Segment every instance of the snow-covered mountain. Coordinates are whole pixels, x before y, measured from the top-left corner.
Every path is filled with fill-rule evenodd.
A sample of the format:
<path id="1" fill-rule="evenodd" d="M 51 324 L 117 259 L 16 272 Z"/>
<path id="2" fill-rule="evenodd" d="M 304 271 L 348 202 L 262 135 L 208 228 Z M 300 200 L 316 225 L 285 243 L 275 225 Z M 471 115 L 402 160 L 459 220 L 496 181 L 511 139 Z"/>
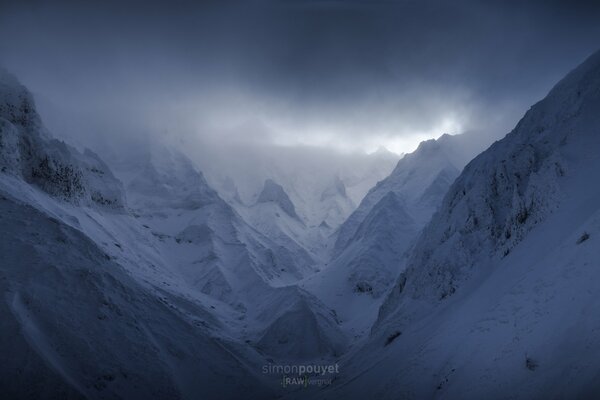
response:
<path id="1" fill-rule="evenodd" d="M 228 158 L 229 162 L 225 164 L 215 159 L 212 163 L 205 160 L 198 161 L 208 169 L 209 180 L 223 197 L 243 218 L 252 227 L 279 245 L 292 251 L 301 260 L 309 260 L 315 267 L 313 271 L 321 269 L 330 256 L 334 238 L 332 234 L 353 211 L 370 187 L 389 174 L 398 156 L 383 149 L 371 154 L 344 154 L 313 148 L 273 148 L 270 152 L 254 149 L 250 146 Z"/>
<path id="2" fill-rule="evenodd" d="M 476 155 L 485 148 L 486 143 L 480 136 L 473 133 L 453 136 L 446 134 L 437 139 L 433 139 L 422 142 L 415 151 L 402 157 L 390 175 L 375 185 L 367 194 L 358 207 L 340 227 L 335 244 L 335 254 L 340 254 L 352 241 L 357 231 L 366 217 L 378 203 L 390 192 L 395 193 L 404 210 L 414 219 L 417 225 L 422 226 L 428 221 L 440 202 L 449 187 L 465 165 Z"/>
<path id="3" fill-rule="evenodd" d="M 315 272 L 320 261 L 324 258 L 325 248 L 322 244 L 327 242 L 330 232 L 330 228 L 321 226 L 315 227 L 309 227 L 297 215 L 293 204 L 282 187 L 271 180 L 267 180 L 263 189 L 255 203 L 248 206 L 237 203 L 236 209 L 246 222 L 255 229 L 263 234 L 278 245 L 294 253 L 295 260 L 302 262 L 311 268 L 310 272 Z M 304 273 L 303 277 L 308 276 Z"/>
<path id="4" fill-rule="evenodd" d="M 76 204 L 97 205 L 117 209 L 122 208 L 124 203 L 123 189 L 105 164 L 90 150 L 80 153 L 63 142 L 51 138 L 44 128 L 36 111 L 31 94 L 12 76 L 4 71 L 0 70 L 0 121 L 0 128 L 2 132 L 0 139 L 0 171 L 5 174 L 15 176 L 41 189 L 51 195 Z"/>
<path id="5" fill-rule="evenodd" d="M 378 320 L 363 348 L 346 360 L 348 374 L 338 388 L 324 396 L 396 398 L 592 398 L 600 391 L 597 375 L 600 365 L 597 354 L 600 349 L 600 290 L 599 247 L 596 242 L 600 233 L 600 187 L 597 183 L 600 169 L 600 52 L 592 56 L 555 86 L 547 96 L 528 111 L 512 132 L 470 162 L 448 191 L 439 210 L 421 233 L 408 259 L 406 270 L 401 274 L 380 310 Z"/>
<path id="6" fill-rule="evenodd" d="M 207 179 L 190 157 L 162 143 L 150 142 L 101 157 L 90 150 L 81 151 L 54 138 L 45 130 L 30 93 L 12 76 L 0 70 L 0 227 L 1 349 L 0 388 L 6 398 L 172 399 L 303 398 L 590 398 L 600 393 L 598 379 L 600 342 L 600 245 L 600 228 L 600 51 L 558 83 L 544 100 L 531 107 L 512 132 L 470 161 L 487 143 L 476 134 L 446 135 L 425 142 L 400 160 L 391 174 L 366 193 L 366 186 L 385 169 L 381 152 L 368 159 L 349 158 L 348 165 L 323 154 L 308 162 L 304 152 L 284 169 L 274 159 L 293 155 L 285 150 L 254 171 L 248 182 L 224 168 Z M 330 386 L 289 391 L 280 377 L 264 373 L 264 365 L 319 365 L 335 363 L 341 367 Z"/>
<path id="7" fill-rule="evenodd" d="M 375 317 L 377 308 L 401 271 L 405 253 L 441 202 L 444 195 L 465 164 L 483 148 L 485 142 L 473 133 L 453 136 L 445 134 L 438 139 L 422 142 L 414 152 L 404 156 L 390 175 L 375 185 L 368 193 L 359 206 L 340 227 L 335 236 L 335 244 L 327 266 L 322 271 L 303 282 L 303 287 L 314 293 L 336 311 L 354 336 L 366 334 Z"/>
<path id="8" fill-rule="evenodd" d="M 2 387 L 8 396 L 17 398 L 28 394 L 50 398 L 237 398 L 240 392 L 255 398 L 272 397 L 277 383 L 260 374 L 260 366 L 273 359 L 290 362 L 300 357 L 332 357 L 342 352 L 347 344 L 334 314 L 316 298 L 292 284 L 313 271 L 313 260 L 301 246 L 281 245 L 250 226 L 208 184 L 189 159 L 177 152 L 152 144 L 127 153 L 129 157 L 111 163 L 115 168 L 114 174 L 100 158 L 89 150 L 82 152 L 50 137 L 44 128 L 28 91 L 4 71 L 0 76 L 0 201 L 2 234 L 0 271 L 6 299 L 2 304 L 2 350 L 11 362 L 2 363 Z"/>
<path id="9" fill-rule="evenodd" d="M 268 391 L 258 375 L 243 365 L 260 360 L 256 352 L 236 349 L 236 343 L 227 337 L 227 326 L 211 314 L 209 298 L 170 289 L 178 283 L 152 248 L 151 235 L 142 233 L 141 225 L 127 213 L 123 187 L 101 160 L 89 151 L 81 153 L 65 144 L 50 138 L 44 130 L 30 94 L 11 76 L 3 72 L 0 76 L 0 156 L 2 172 L 0 176 L 0 201 L 2 232 L 0 244 L 2 284 L 5 297 L 0 306 L 2 311 L 2 352 L 6 357 L 1 373 L 1 385 L 6 397 L 83 398 L 153 397 L 174 398 L 186 395 L 235 397 L 242 389 L 258 395 L 267 395 Z M 209 377 L 210 384 L 199 384 L 197 375 Z M 227 382 L 232 374 L 239 383 Z"/>
<path id="10" fill-rule="evenodd" d="M 295 211 L 295 207 L 282 187 L 269 178 L 265 182 L 264 186 L 257 199 L 256 203 L 273 203 L 277 205 L 281 210 L 291 217 L 299 220 L 299 218 Z"/>
<path id="11" fill-rule="evenodd" d="M 188 155 L 201 166 L 209 182 L 219 193 L 222 197 L 236 208 L 255 204 L 263 189 L 265 181 L 270 180 L 281 186 L 294 205 L 296 214 L 307 227 L 319 226 L 323 223 L 333 231 L 347 218 L 371 187 L 390 173 L 398 159 L 397 155 L 384 150 L 369 154 L 341 154 L 330 150 L 307 147 L 290 148 L 286 147 L 260 148 L 246 146 L 242 149 L 216 149 L 200 157 L 194 154 Z M 222 159 L 228 160 L 223 164 Z"/>

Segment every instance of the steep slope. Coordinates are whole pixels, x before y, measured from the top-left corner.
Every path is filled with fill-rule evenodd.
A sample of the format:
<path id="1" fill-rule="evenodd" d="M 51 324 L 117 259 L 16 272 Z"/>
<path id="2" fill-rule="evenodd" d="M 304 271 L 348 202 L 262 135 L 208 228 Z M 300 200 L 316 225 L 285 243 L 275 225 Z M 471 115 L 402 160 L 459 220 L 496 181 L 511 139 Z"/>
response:
<path id="1" fill-rule="evenodd" d="M 483 146 L 484 140 L 473 134 L 456 135 L 443 135 L 439 139 L 422 142 L 416 151 L 403 157 L 398 163 L 392 174 L 371 189 L 359 206 L 341 226 L 338 231 L 331 258 L 323 270 L 302 283 L 303 287 L 313 293 L 336 311 L 352 335 L 365 335 L 374 321 L 377 308 L 384 299 L 383 295 L 390 289 L 403 267 L 405 251 L 411 246 L 422 228 L 440 204 L 443 196 L 465 163 Z"/>
<path id="2" fill-rule="evenodd" d="M 258 322 L 264 321 L 262 328 L 251 339 L 259 350 L 278 360 L 301 362 L 329 359 L 340 356 L 346 349 L 348 340 L 340 329 L 336 314 L 324 307 L 318 299 L 296 286 L 287 286 L 267 294 L 269 307 L 259 311 L 254 317 Z"/>
<path id="3" fill-rule="evenodd" d="M 358 207 L 340 227 L 335 244 L 335 253 L 340 254 L 350 243 L 356 231 L 366 216 L 377 203 L 389 192 L 394 192 L 405 205 L 406 212 L 414 218 L 417 224 L 423 226 L 429 219 L 438 206 L 446 191 L 465 165 L 485 146 L 484 140 L 474 133 L 453 136 L 445 134 L 436 140 L 432 139 L 421 143 L 415 152 L 403 156 L 389 176 L 375 185 L 367 194 Z"/>
<path id="4" fill-rule="evenodd" d="M 242 294 L 254 297 L 249 291 L 260 290 L 265 284 L 276 286 L 293 283 L 311 271 L 312 259 L 300 249 L 286 247 L 281 243 L 277 243 L 248 226 L 233 208 L 223 201 L 207 183 L 202 175 L 185 156 L 174 150 L 163 146 L 151 148 L 141 155 L 141 161 L 119 167 L 119 173 L 125 183 L 130 202 L 139 221 L 144 223 L 161 241 L 160 246 L 168 257 L 175 256 L 174 262 L 196 286 L 205 292 L 215 285 L 215 280 L 223 283 L 218 290 L 224 290 L 232 296 L 219 299 L 231 302 L 241 301 L 236 294 Z"/>
<path id="5" fill-rule="evenodd" d="M 13 76 L 0 68 L 0 172 L 18 177 L 52 195 L 76 204 L 95 205 L 117 209 L 122 208 L 124 203 L 123 189 L 119 181 L 115 178 L 107 167 L 93 152 L 86 150 L 83 154 L 63 142 L 50 138 L 44 128 L 36 111 L 32 96 Z"/>
<path id="6" fill-rule="evenodd" d="M 2 290 L 5 295 L 0 307 L 2 317 L 1 342 L 3 358 L 0 385 L 8 398 L 66 398 L 236 398 L 241 390 L 258 396 L 270 396 L 265 385 L 246 367 L 235 345 L 218 338 L 219 324 L 202 306 L 166 292 L 160 294 L 137 282 L 119 265 L 80 232 L 3 193 L 0 202 L 3 232 L 7 233 L 0 242 Z M 198 376 L 204 377 L 206 381 L 198 382 Z M 230 381 L 232 375 L 236 376 L 235 383 Z"/>
<path id="7" fill-rule="evenodd" d="M 339 226 L 356 207 L 355 203 L 349 196 L 347 192 L 346 185 L 338 175 L 335 175 L 332 180 L 323 190 L 320 195 L 319 200 L 321 206 L 322 226 L 333 227 Z"/>
<path id="8" fill-rule="evenodd" d="M 279 245 L 289 250 L 298 261 L 311 266 L 312 271 L 321 269 L 330 256 L 333 245 L 332 234 L 354 209 L 371 186 L 390 172 L 398 157 L 384 149 L 372 154 L 340 154 L 327 150 L 311 148 L 282 148 L 276 147 L 256 160 L 252 149 L 243 149 L 244 157 L 234 156 L 224 165 L 216 159 L 212 165 L 205 160 L 199 160 L 200 164 L 207 168 L 210 183 L 229 204 L 235 209 L 250 226 Z"/>
<path id="9" fill-rule="evenodd" d="M 278 245 L 288 250 L 293 256 L 297 263 L 302 263 L 308 272 L 302 275 L 307 276 L 314 271 L 319 260 L 323 258 L 323 244 L 329 234 L 329 229 L 322 229 L 318 227 L 308 227 L 297 218 L 293 217 L 282 211 L 278 204 L 271 202 L 261 202 L 248 206 L 237 205 L 236 209 L 243 219 L 252 227 Z"/>
<path id="10" fill-rule="evenodd" d="M 424 231 L 409 262 L 406 274 L 414 276 L 406 289 L 419 291 L 419 287 L 435 288 L 434 296 L 445 297 L 456 291 L 454 282 L 466 277 L 478 258 L 505 257 L 527 235 L 529 231 L 559 207 L 566 193 L 565 185 L 596 167 L 594 154 L 597 148 L 598 106 L 598 88 L 600 84 L 600 69 L 597 64 L 600 57 L 597 53 L 555 86 L 546 98 L 531 108 L 512 132 L 470 163 L 445 197 L 440 211 Z M 584 184 L 580 187 L 568 188 L 572 201 L 577 201 L 577 197 L 586 198 L 593 194 L 593 189 Z M 454 256 L 453 262 L 447 259 L 450 253 Z"/>
<path id="11" fill-rule="evenodd" d="M 152 238 L 128 211 L 123 187 L 100 158 L 88 150 L 82 153 L 64 143 L 51 138 L 44 128 L 28 91 L 11 76 L 3 72 L 0 77 L 0 223 L 2 234 L 0 242 L 0 263 L 4 300 L 0 305 L 2 316 L 2 352 L 4 356 L 0 384 L 6 396 L 13 398 L 185 398 L 201 397 L 236 398 L 240 391 L 269 396 L 268 384 L 254 372 L 263 361 L 262 356 L 249 348 L 242 348 L 230 334 L 230 329 L 212 309 L 210 297 L 194 296 L 178 287 L 183 280 L 171 271 L 155 250 Z M 225 383 L 233 375 L 242 385 Z M 207 378 L 210 384 L 198 382 L 198 375 Z"/>
<path id="12" fill-rule="evenodd" d="M 209 204 L 221 201 L 216 192 L 209 187 L 203 175 L 195 169 L 192 163 L 186 158 L 167 148 L 160 149 L 153 147 L 135 159 L 136 165 L 131 165 L 132 159 L 125 170 L 121 169 L 124 182 L 127 182 L 127 191 L 130 195 L 128 203 L 131 207 L 142 210 L 152 210 L 169 208 L 187 210 L 197 209 Z"/>
<path id="13" fill-rule="evenodd" d="M 256 203 L 265 203 L 272 202 L 279 206 L 280 209 L 286 213 L 292 218 L 299 219 L 298 215 L 296 213 L 294 205 L 289 198 L 286 192 L 280 185 L 276 183 L 271 179 L 267 179 L 262 190 L 257 199 Z"/>
<path id="14" fill-rule="evenodd" d="M 354 286 L 355 291 L 362 292 L 367 292 L 376 297 L 380 296 L 386 287 L 388 282 L 395 279 L 393 271 L 382 269 L 380 265 L 398 264 L 405 243 L 410 243 L 416 229 L 415 222 L 404 210 L 396 194 L 390 191 L 372 209 L 358 228 L 352 239 L 353 243 L 360 243 L 360 247 L 355 245 L 351 251 L 344 253 L 346 268 L 352 271 L 349 277 L 350 281 Z M 390 225 L 396 228 L 396 235 L 388 235 L 388 230 Z M 390 260 L 383 259 L 389 256 L 394 259 Z"/>
<path id="15" fill-rule="evenodd" d="M 317 225 L 307 225 L 306 219 L 301 218 L 296 212 L 294 204 L 290 199 L 283 187 L 270 179 L 266 180 L 263 189 L 253 204 L 245 205 L 238 201 L 232 201 L 231 203 L 249 225 L 269 238 L 279 245 L 291 251 L 296 259 L 316 269 L 316 265 L 326 259 L 330 251 L 329 246 L 332 229 L 327 221 L 336 224 L 338 219 L 348 214 L 349 210 L 355 207 L 346 194 L 344 183 L 336 176 L 329 187 L 325 188 L 320 196 L 324 220 Z"/>
<path id="16" fill-rule="evenodd" d="M 530 109 L 512 132 L 476 158 L 468 165 L 444 198 L 442 205 L 420 236 L 397 283 L 381 309 L 377 323 L 363 349 L 348 360 L 347 386 L 338 390 L 356 397 L 381 393 L 381 398 L 482 398 L 588 398 L 597 395 L 600 389 L 597 378 L 600 363 L 595 355 L 600 349 L 597 332 L 600 327 L 600 271 L 597 267 L 600 249 L 596 242 L 600 231 L 600 187 L 596 184 L 600 164 L 600 52 L 592 56 L 554 87 L 548 96 Z"/>
<path id="17" fill-rule="evenodd" d="M 254 230 L 208 186 L 201 173 L 181 154 L 156 147 L 120 162 L 119 181 L 99 158 L 88 150 L 83 153 L 45 134 L 29 93 L 13 77 L 1 77 L 0 108 L 0 222 L 4 235 L 0 244 L 0 268 L 7 295 L 0 308 L 3 313 L 3 354 L 7 355 L 2 368 L 2 387 L 8 395 L 55 398 L 236 398 L 242 393 L 255 398 L 272 397 L 278 381 L 256 375 L 271 351 L 289 363 L 298 353 L 285 354 L 276 345 L 290 335 L 290 327 L 303 329 L 297 345 L 320 357 L 334 355 L 345 341 L 332 314 L 322 304 L 299 289 L 285 287 L 303 277 L 310 266 L 287 249 Z M 24 377 L 36 376 L 36 383 L 28 387 Z M 45 172 L 36 172 L 41 161 Z"/>
<path id="18" fill-rule="evenodd" d="M 330 312 L 318 301 L 304 302 L 307 295 L 298 290 L 287 290 L 286 286 L 291 285 L 313 272 L 314 261 L 304 248 L 279 231 L 274 230 L 265 235 L 248 225 L 242 217 L 213 191 L 188 158 L 177 151 L 160 146 L 141 153 L 139 159 L 129 158 L 129 163 L 119 166 L 118 174 L 122 176 L 138 222 L 154 236 L 154 247 L 165 264 L 184 281 L 178 287 L 192 296 L 205 295 L 218 302 L 213 307 L 226 312 L 226 319 L 231 327 L 231 335 L 258 346 L 261 351 L 272 356 L 284 356 L 272 346 L 258 345 L 261 336 L 270 331 L 270 338 L 285 336 L 283 329 L 270 329 L 271 324 L 278 324 L 277 318 L 286 313 L 291 328 L 305 327 L 304 335 L 298 338 L 298 346 L 319 344 L 321 349 L 339 349 L 334 343 L 343 342 L 343 336 Z M 284 220 L 301 225 L 300 221 L 282 210 L 279 201 L 289 200 L 280 187 L 267 184 L 265 195 L 255 206 L 277 211 Z M 305 305 L 302 313 L 283 312 L 280 305 L 290 301 Z M 289 357 L 297 356 L 290 352 Z"/>

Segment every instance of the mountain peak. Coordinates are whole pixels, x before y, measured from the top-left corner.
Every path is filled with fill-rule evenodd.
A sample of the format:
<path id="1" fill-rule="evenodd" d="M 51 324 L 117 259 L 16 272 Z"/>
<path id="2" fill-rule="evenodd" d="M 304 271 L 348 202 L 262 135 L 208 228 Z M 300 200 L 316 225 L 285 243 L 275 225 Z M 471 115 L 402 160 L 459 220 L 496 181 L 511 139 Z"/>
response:
<path id="1" fill-rule="evenodd" d="M 278 184 L 271 179 L 266 179 L 262 190 L 257 199 L 257 203 L 266 203 L 271 202 L 275 203 L 285 212 L 290 216 L 294 218 L 299 219 L 298 215 L 296 213 L 294 205 L 285 191 L 282 186 Z"/>

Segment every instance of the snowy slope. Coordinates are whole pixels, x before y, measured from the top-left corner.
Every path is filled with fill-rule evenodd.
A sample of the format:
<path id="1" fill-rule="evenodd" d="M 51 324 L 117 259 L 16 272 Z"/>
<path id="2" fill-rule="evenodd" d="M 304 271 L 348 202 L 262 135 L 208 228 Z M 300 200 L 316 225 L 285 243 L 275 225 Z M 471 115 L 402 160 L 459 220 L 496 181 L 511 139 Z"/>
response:
<path id="1" fill-rule="evenodd" d="M 291 217 L 300 220 L 296 212 L 294 204 L 291 201 L 283 188 L 271 179 L 267 179 L 262 190 L 257 198 L 256 203 L 275 203 L 280 209 Z"/>
<path id="2" fill-rule="evenodd" d="M 248 205 L 244 204 L 239 200 L 233 199 L 230 203 L 249 225 L 275 242 L 294 253 L 298 260 L 303 260 L 310 265 L 314 266 L 312 273 L 317 269 L 316 265 L 321 263 L 328 258 L 332 244 L 331 235 L 334 229 L 328 223 L 336 224 L 339 219 L 343 218 L 355 207 L 347 195 L 344 183 L 336 176 L 328 187 L 322 192 L 318 201 L 322 205 L 324 218 L 318 225 L 311 225 L 307 219 L 298 215 L 294 204 L 283 187 L 271 179 L 267 179 L 262 190 L 258 195 L 255 201 Z"/>
<path id="3" fill-rule="evenodd" d="M 36 111 L 32 95 L 12 76 L 0 68 L 0 172 L 19 177 L 56 197 L 78 204 L 118 209 L 122 208 L 124 203 L 123 189 L 120 183 L 112 174 L 108 168 L 93 152 L 86 150 L 83 154 L 63 142 L 50 138 L 44 128 Z"/>
<path id="4" fill-rule="evenodd" d="M 445 134 L 436 140 L 432 139 L 422 142 L 414 152 L 406 155 L 399 161 L 395 168 L 389 176 L 375 185 L 367 194 L 358 207 L 348 218 L 339 229 L 335 245 L 336 254 L 342 252 L 350 243 L 360 225 L 375 205 L 389 192 L 393 192 L 404 205 L 405 211 L 414 218 L 417 224 L 423 226 L 429 219 L 438 206 L 444 194 L 465 165 L 485 146 L 484 140 L 474 133 L 453 136 Z"/>
<path id="5" fill-rule="evenodd" d="M 306 301 L 308 295 L 297 289 L 287 287 L 313 272 L 315 262 L 305 249 L 285 235 L 276 236 L 277 230 L 266 230 L 267 236 L 247 224 L 243 218 L 208 186 L 202 175 L 186 157 L 172 149 L 153 146 L 147 151 L 141 152 L 139 160 L 129 157 L 129 162 L 118 166 L 118 174 L 124 181 L 138 223 L 153 236 L 153 247 L 170 270 L 184 282 L 176 284 L 177 290 L 186 292 L 192 297 L 205 295 L 218 302 L 213 305 L 231 327 L 229 334 L 244 342 L 257 346 L 261 352 L 274 357 L 296 357 L 296 353 L 283 353 L 270 344 L 285 340 L 287 334 L 284 330 L 271 328 L 278 325 L 277 319 L 285 315 L 290 327 L 307 326 L 304 334 L 298 338 L 298 346 L 327 349 L 322 355 L 337 352 L 345 340 L 330 312 L 318 300 Z M 286 194 L 276 187 L 255 206 L 279 210 L 280 216 L 287 216 L 287 222 L 302 225 L 301 221 L 281 210 L 278 200 Z M 295 313 L 282 305 L 303 304 L 303 313 Z M 154 191 L 154 187 L 166 189 Z"/>
<path id="6" fill-rule="evenodd" d="M 133 204 L 141 204 L 134 211 L 138 218 L 158 239 L 157 247 L 168 264 L 174 267 L 190 288 L 233 307 L 240 314 L 235 316 L 242 322 L 233 326 L 239 338 L 256 344 L 261 351 L 274 357 L 297 358 L 301 353 L 279 350 L 275 344 L 286 342 L 289 334 L 281 325 L 282 319 L 288 329 L 296 330 L 305 325 L 304 333 L 295 339 L 296 345 L 306 350 L 307 355 L 323 355 L 339 353 L 345 341 L 332 314 L 322 304 L 299 289 L 286 287 L 312 273 L 315 261 L 302 246 L 290 239 L 293 229 L 284 234 L 273 225 L 263 234 L 246 224 L 245 220 L 213 191 L 185 156 L 175 151 L 154 150 L 138 174 L 135 168 L 127 167 L 127 173 L 133 172 L 130 182 L 125 184 L 130 198 L 144 200 Z M 266 189 L 255 206 L 265 208 L 266 212 L 276 210 L 281 218 L 297 229 L 304 226 L 294 213 L 293 205 L 281 187 L 272 182 L 265 185 Z M 147 195 L 151 188 L 171 185 L 180 181 L 179 186 L 193 182 L 198 194 L 185 189 L 176 199 L 196 199 L 182 204 L 171 200 L 173 191 L 169 189 L 167 197 L 155 193 L 154 197 Z M 139 182 L 149 182 L 150 189 Z M 154 202 L 148 205 L 149 198 Z M 261 215 L 253 212 L 251 216 Z"/>
<path id="7" fill-rule="evenodd" d="M 118 264 L 79 231 L 3 193 L 0 203 L 4 235 L 0 244 L 2 259 L 2 290 L 5 295 L 0 307 L 2 315 L 1 344 L 4 357 L 0 384 L 6 397 L 14 398 L 144 398 L 177 398 L 181 397 L 236 398 L 240 391 L 247 391 L 257 396 L 268 396 L 268 390 L 260 385 L 253 369 L 244 366 L 243 352 L 218 337 L 219 324 L 201 305 L 165 292 L 157 292 L 137 282 Z M 204 376 L 205 382 L 198 381 L 198 376 Z"/>
<path id="8" fill-rule="evenodd" d="M 272 397 L 278 382 L 258 374 L 270 355 L 288 363 L 303 354 L 319 358 L 342 353 L 346 342 L 333 313 L 307 293 L 290 285 L 312 271 L 312 260 L 284 247 L 248 225 L 208 184 L 190 161 L 177 152 L 151 145 L 115 164 L 120 181 L 92 151 L 81 152 L 49 137 L 38 117 L 30 94 L 12 77 L 3 75 L 0 80 L 0 167 L 0 222 L 2 230 L 0 271 L 7 295 L 3 304 L 3 354 L 10 354 L 3 366 L 2 388 L 17 397 L 27 386 L 25 377 L 36 376 L 36 383 L 28 392 L 32 397 L 109 398 L 236 398 L 241 392 L 255 398 Z M 297 351 L 287 351 L 282 344 L 301 327 L 303 334 L 293 337 Z"/>
<path id="9" fill-rule="evenodd" d="M 328 151 L 310 148 L 289 149 L 277 148 L 255 160 L 254 149 L 243 149 L 243 157 L 233 155 L 230 162 L 223 166 L 218 160 L 212 166 L 204 160 L 198 161 L 208 169 L 211 183 L 249 225 L 277 244 L 291 251 L 299 261 L 313 265 L 312 270 L 321 269 L 330 256 L 334 238 L 332 234 L 354 209 L 370 187 L 389 173 L 397 159 L 395 154 L 383 150 L 370 154 L 358 154 L 346 155 Z"/>
<path id="10" fill-rule="evenodd" d="M 250 206 L 244 206 L 236 207 L 236 209 L 242 217 L 248 224 L 278 245 L 283 247 L 293 253 L 297 261 L 303 263 L 309 267 L 311 273 L 316 270 L 318 262 L 325 257 L 324 255 L 325 249 L 323 244 L 327 242 L 330 232 L 330 228 L 316 227 L 308 227 L 298 219 L 291 216 L 283 211 L 276 203 L 270 202 L 264 203 L 257 203 Z M 309 273 L 303 275 L 308 277 Z"/>
<path id="11" fill-rule="evenodd" d="M 421 229 L 439 205 L 445 193 L 464 165 L 483 145 L 483 140 L 472 134 L 454 136 L 444 135 L 438 139 L 422 142 L 416 151 L 403 157 L 398 163 L 392 174 L 371 189 L 359 206 L 341 226 L 338 230 L 331 258 L 321 272 L 305 280 L 302 285 L 336 311 L 352 336 L 360 336 L 367 333 L 376 316 L 376 310 L 402 269 L 405 252 L 413 243 Z"/>
<path id="12" fill-rule="evenodd" d="M 600 53 L 596 53 L 553 88 L 547 97 L 529 110 L 513 131 L 476 158 L 465 169 L 444 198 L 442 205 L 420 236 L 408 259 L 407 266 L 380 311 L 377 323 L 363 348 L 346 360 L 348 373 L 339 387 L 327 396 L 354 398 L 374 395 L 380 398 L 591 398 L 600 392 L 598 381 L 600 341 L 597 333 L 600 328 L 600 270 L 597 263 L 600 258 L 600 187 L 597 183 L 600 162 Z"/>
<path id="13" fill-rule="evenodd" d="M 247 225 L 234 209 L 221 199 L 215 191 L 208 185 L 203 176 L 185 156 L 175 150 L 155 146 L 142 156 L 142 160 L 134 165 L 120 166 L 118 171 L 125 183 L 130 203 L 135 213 L 162 241 L 169 248 L 166 252 L 180 256 L 189 255 L 188 259 L 179 258 L 177 264 L 184 265 L 189 273 L 197 271 L 191 279 L 201 285 L 211 285 L 214 277 L 219 276 L 219 280 L 235 280 L 248 287 L 259 288 L 261 282 L 277 286 L 293 283 L 311 272 L 312 259 L 302 249 L 277 243 Z M 247 292 L 236 285 L 228 284 L 228 292 Z M 238 264 L 240 270 L 228 270 Z M 207 275 L 203 274 L 208 270 L 212 272 Z M 230 261 L 219 261 L 226 258 Z"/>

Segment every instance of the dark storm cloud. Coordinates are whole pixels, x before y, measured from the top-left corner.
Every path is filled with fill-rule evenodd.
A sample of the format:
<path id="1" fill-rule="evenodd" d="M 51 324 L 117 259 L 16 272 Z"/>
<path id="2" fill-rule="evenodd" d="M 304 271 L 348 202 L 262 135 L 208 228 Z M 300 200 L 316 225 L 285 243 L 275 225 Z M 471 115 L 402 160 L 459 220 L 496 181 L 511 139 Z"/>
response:
<path id="1" fill-rule="evenodd" d="M 37 2 L 3 3 L 0 16 L 0 60 L 43 98 L 86 121 L 103 121 L 93 124 L 96 130 L 141 129 L 197 131 L 203 135 L 240 139 L 252 132 L 251 139 L 291 143 L 295 141 L 323 145 L 365 146 L 418 136 L 438 136 L 440 130 L 479 130 L 497 135 L 510 129 L 526 109 L 545 94 L 558 79 L 600 46 L 600 8 L 596 2 L 523 1 L 318 1 L 286 0 L 245 2 Z"/>

